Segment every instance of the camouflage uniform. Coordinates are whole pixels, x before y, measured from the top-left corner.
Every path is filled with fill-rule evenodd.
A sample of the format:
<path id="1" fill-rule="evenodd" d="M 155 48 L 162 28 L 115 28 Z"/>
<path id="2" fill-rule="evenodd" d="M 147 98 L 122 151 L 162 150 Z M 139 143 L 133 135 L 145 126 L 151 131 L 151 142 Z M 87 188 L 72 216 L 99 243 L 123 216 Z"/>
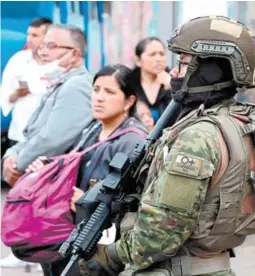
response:
<path id="1" fill-rule="evenodd" d="M 141 199 L 141 206 L 138 214 L 138 218 L 134 226 L 133 230 L 122 234 L 121 238 L 117 243 L 116 247 L 118 254 L 124 263 L 129 263 L 132 269 L 136 270 L 145 269 L 155 262 L 175 255 L 192 233 L 196 225 L 196 221 L 205 198 L 210 178 L 215 172 L 218 165 L 220 152 L 217 137 L 218 128 L 210 123 L 200 122 L 189 127 L 182 131 L 172 145 L 167 143 L 159 144 L 155 157 L 150 169 L 147 181 L 148 187 Z M 234 275 L 232 272 L 228 271 L 210 275 Z"/>

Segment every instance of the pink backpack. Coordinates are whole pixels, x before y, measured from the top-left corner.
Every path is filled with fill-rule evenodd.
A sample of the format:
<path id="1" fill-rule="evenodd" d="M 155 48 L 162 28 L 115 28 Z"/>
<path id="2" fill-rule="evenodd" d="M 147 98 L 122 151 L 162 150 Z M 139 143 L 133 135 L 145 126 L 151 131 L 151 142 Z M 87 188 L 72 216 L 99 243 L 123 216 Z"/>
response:
<path id="1" fill-rule="evenodd" d="M 145 138 L 145 133 L 135 128 L 128 128 L 118 132 L 104 141 L 99 142 L 80 152 L 75 151 L 61 156 L 53 157 L 54 161 L 48 164 L 37 172 L 25 174 L 22 178 L 21 177 L 7 195 L 6 202 L 4 206 L 2 218 L 2 230 L 1 234 L 2 240 L 6 246 L 12 247 L 12 250 L 16 257 L 25 261 L 46 263 L 55 261 L 61 259 L 58 250 L 59 246 L 66 240 L 71 232 L 75 227 L 70 209 L 70 203 L 73 192 L 73 188 L 76 184 L 79 165 L 82 156 L 93 149 L 106 142 L 114 139 L 128 132 L 137 132 Z"/>

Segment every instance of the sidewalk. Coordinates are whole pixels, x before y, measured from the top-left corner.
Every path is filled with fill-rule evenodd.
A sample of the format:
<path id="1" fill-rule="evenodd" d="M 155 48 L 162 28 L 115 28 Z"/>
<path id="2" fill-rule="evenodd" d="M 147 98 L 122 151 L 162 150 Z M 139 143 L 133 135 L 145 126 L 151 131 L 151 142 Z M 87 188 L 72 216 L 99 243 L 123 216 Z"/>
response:
<path id="1" fill-rule="evenodd" d="M 252 236 L 248 236 L 242 246 L 235 248 L 236 258 L 231 258 L 231 266 L 233 270 L 236 274 L 238 276 L 254 276 L 255 274 L 255 235 L 250 235 Z"/>
<path id="2" fill-rule="evenodd" d="M 38 272 L 37 270 L 37 266 L 33 266 L 28 269 L 29 268 L 1 268 L 1 276 L 43 276 L 43 272 Z"/>

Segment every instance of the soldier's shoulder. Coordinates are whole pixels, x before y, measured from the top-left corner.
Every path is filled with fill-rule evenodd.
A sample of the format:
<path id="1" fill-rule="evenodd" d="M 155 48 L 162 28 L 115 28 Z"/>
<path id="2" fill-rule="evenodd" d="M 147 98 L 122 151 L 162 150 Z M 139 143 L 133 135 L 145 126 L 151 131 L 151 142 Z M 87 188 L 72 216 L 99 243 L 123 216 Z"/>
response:
<path id="1" fill-rule="evenodd" d="M 201 121 L 191 125 L 186 128 L 180 132 L 173 146 L 176 150 L 188 153 L 192 155 L 199 156 L 202 158 L 209 159 L 213 162 L 217 162 L 219 158 L 220 153 L 218 136 L 219 128 L 215 124 L 208 122 Z"/>
<path id="2" fill-rule="evenodd" d="M 189 139 L 207 139 L 209 138 L 213 140 L 217 141 L 218 137 L 217 133 L 219 132 L 219 127 L 215 124 L 210 122 L 204 121 L 200 121 L 198 122 L 193 124 L 187 127 L 180 132 L 180 136 L 184 138 L 186 137 Z"/>
<path id="3" fill-rule="evenodd" d="M 193 124 L 184 129 L 183 131 L 186 135 L 191 132 L 191 133 L 195 132 L 200 136 L 202 137 L 207 136 L 212 136 L 215 138 L 217 138 L 217 132 L 219 131 L 219 127 L 215 124 L 211 122 L 205 121 L 200 121 L 198 122 Z"/>

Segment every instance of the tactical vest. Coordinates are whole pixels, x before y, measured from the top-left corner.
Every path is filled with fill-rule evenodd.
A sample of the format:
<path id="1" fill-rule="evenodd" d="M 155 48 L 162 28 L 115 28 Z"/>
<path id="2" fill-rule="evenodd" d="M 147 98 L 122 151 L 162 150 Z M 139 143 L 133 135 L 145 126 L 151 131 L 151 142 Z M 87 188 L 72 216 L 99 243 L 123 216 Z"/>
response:
<path id="1" fill-rule="evenodd" d="M 206 198 L 201 210 L 196 227 L 192 235 L 185 244 L 188 249 L 193 255 L 204 258 L 210 258 L 229 248 L 233 248 L 242 244 L 246 236 L 255 233 L 255 200 L 254 183 L 255 165 L 254 142 L 251 138 L 255 131 L 255 106 L 236 103 L 235 101 L 226 101 L 226 102 L 205 110 L 201 109 L 195 110 L 179 121 L 173 126 L 164 130 L 163 135 L 159 143 L 171 147 L 180 132 L 192 124 L 196 124 L 202 121 L 216 124 L 220 130 L 219 135 L 219 144 L 221 155 L 221 159 L 216 172 L 211 179 Z"/>
<path id="2" fill-rule="evenodd" d="M 221 156 L 217 169 L 210 181 L 205 201 L 202 207 L 195 229 L 190 237 L 185 243 L 180 251 L 175 256 L 168 260 L 156 264 L 144 271 L 139 272 L 135 272 L 127 266 L 120 276 L 126 276 L 135 275 L 139 276 L 160 275 L 172 275 L 176 276 L 185 275 L 199 275 L 204 274 L 208 275 L 215 272 L 231 269 L 228 254 L 225 249 L 233 248 L 242 244 L 246 236 L 255 233 L 255 194 L 254 190 L 255 182 L 255 156 L 254 152 L 255 128 L 255 105 L 249 104 L 246 105 L 237 103 L 233 100 L 229 100 L 209 109 L 204 110 L 200 108 L 190 113 L 171 127 L 164 130 L 162 136 L 147 152 L 137 171 L 138 179 L 143 180 L 146 175 L 144 191 L 155 177 L 155 167 L 162 161 L 155 158 L 166 144 L 170 149 L 181 131 L 192 125 L 201 122 L 208 122 L 217 125 L 219 129 L 219 135 L 218 137 Z M 121 223 L 121 230 L 125 231 L 133 227 L 136 219 L 136 213 L 127 213 Z M 204 258 L 210 258 L 208 261 Z"/>

